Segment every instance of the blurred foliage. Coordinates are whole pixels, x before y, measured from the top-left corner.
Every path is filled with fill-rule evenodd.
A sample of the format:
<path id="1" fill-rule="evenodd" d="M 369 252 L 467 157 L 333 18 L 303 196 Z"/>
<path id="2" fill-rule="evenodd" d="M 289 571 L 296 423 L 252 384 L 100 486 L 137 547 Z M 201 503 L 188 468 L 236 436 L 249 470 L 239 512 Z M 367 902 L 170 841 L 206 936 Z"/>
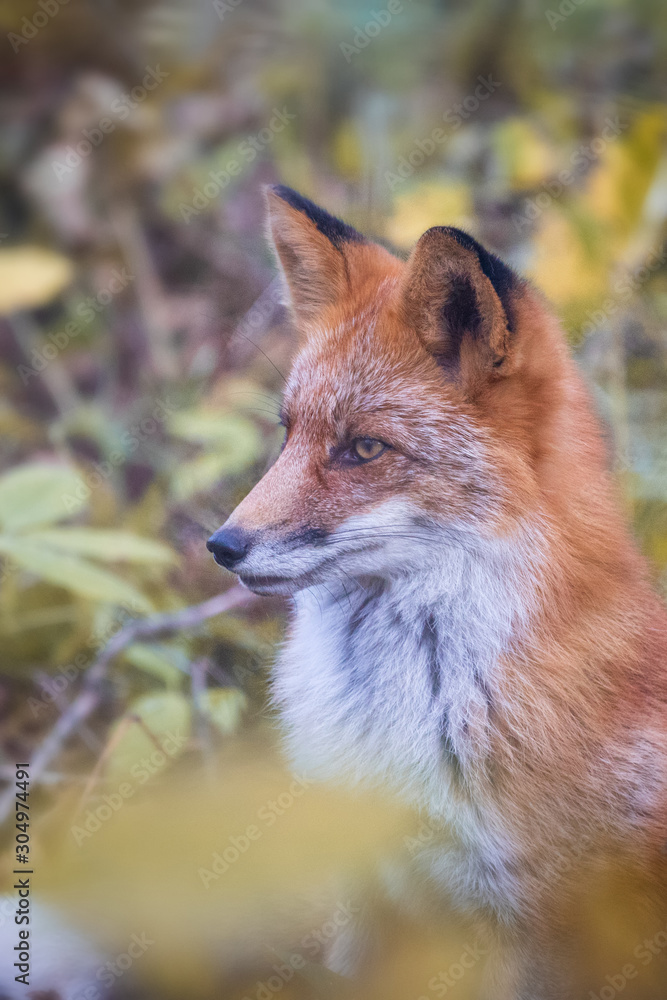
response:
<path id="1" fill-rule="evenodd" d="M 261 184 L 280 179 L 403 251 L 431 224 L 461 224 L 535 281 L 560 312 L 607 421 L 610 446 L 642 546 L 661 574 L 667 566 L 666 360 L 667 22 L 659 0 L 591 0 L 565 6 L 543 0 L 412 0 L 378 28 L 378 4 L 306 1 L 71 0 L 46 17 L 24 0 L 5 0 L 0 14 L 5 50 L 0 66 L 0 558 L 0 731 L 4 764 L 29 756 L 65 710 L 105 642 L 130 618 L 198 603 L 228 585 L 203 544 L 278 452 L 278 399 L 295 340 L 272 283 L 274 268 L 263 237 Z M 276 840 L 264 839 L 218 897 L 163 877 L 226 842 L 288 777 L 277 773 L 274 726 L 266 707 L 265 673 L 282 628 L 282 606 L 268 600 L 161 641 L 136 641 L 111 663 L 104 703 L 64 749 L 32 797 L 41 814 L 37 845 L 58 899 L 74 870 L 73 893 L 105 948 L 113 948 L 136 914 L 160 920 L 161 943 L 144 967 L 144 995 L 212 995 L 223 980 L 227 996 L 252 994 L 300 933 L 324 920 L 337 878 L 377 852 L 395 825 L 380 805 L 372 811 L 310 791 Z M 391 960 L 366 995 L 416 997 L 469 939 L 452 918 L 446 937 L 401 929 Z M 71 849 L 74 817 L 96 806 L 128 769 L 155 752 L 165 761 L 94 842 L 88 862 L 55 862 L 56 844 Z M 283 997 L 343 995 L 342 986 L 309 963 L 281 987 Z M 174 729 L 184 741 L 171 753 L 163 749 Z M 458 995 L 476 995 L 472 976 Z"/>

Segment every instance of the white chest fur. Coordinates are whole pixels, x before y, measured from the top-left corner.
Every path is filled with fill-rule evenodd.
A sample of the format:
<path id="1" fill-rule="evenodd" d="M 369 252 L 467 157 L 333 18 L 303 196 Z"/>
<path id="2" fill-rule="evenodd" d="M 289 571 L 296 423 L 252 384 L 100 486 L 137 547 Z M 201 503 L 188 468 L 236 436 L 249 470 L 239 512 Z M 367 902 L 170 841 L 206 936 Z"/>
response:
<path id="1" fill-rule="evenodd" d="M 289 637 L 276 666 L 274 693 L 285 723 L 287 744 L 294 766 L 319 779 L 389 787 L 451 832 L 463 851 L 481 857 L 492 848 L 485 825 L 483 804 L 471 792 L 485 772 L 494 715 L 500 657 L 508 648 L 526 619 L 526 562 L 508 558 L 506 546 L 496 545 L 482 554 L 454 544 L 442 553 L 441 562 L 416 576 L 400 576 L 388 581 L 365 579 L 362 585 L 315 587 L 298 595 Z"/>
<path id="2" fill-rule="evenodd" d="M 288 749 L 295 767 L 313 777 L 331 781 L 389 787 L 420 812 L 438 833 L 435 842 L 415 860 L 416 869 L 465 908 L 488 904 L 508 914 L 520 908 L 515 879 L 509 876 L 513 858 L 511 823 L 487 810 L 490 739 L 497 709 L 499 661 L 526 622 L 527 560 L 508 559 L 506 546 L 498 546 L 482 555 L 456 543 L 442 553 L 441 563 L 414 577 L 397 577 L 389 582 L 369 579 L 358 586 L 330 584 L 299 593 L 289 636 L 275 669 L 274 693 L 285 726 Z"/>

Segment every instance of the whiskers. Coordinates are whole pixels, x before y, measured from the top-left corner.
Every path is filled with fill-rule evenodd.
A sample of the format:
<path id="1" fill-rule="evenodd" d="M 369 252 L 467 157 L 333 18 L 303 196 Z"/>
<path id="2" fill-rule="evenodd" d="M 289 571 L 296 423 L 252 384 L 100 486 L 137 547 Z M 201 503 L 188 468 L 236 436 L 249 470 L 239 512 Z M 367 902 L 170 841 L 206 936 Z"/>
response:
<path id="1" fill-rule="evenodd" d="M 437 540 L 436 534 L 425 529 L 420 529 L 417 525 L 406 528 L 386 526 L 379 528 L 354 528 L 339 530 L 334 533 L 331 538 L 332 544 L 338 541 L 345 542 L 351 541 L 358 542 L 373 542 L 377 540 L 388 540 L 417 541 L 432 546 Z"/>
<path id="2" fill-rule="evenodd" d="M 265 393 L 258 390 L 248 389 L 239 389 L 226 394 L 231 399 L 249 399 L 258 404 L 254 406 L 243 406 L 239 407 L 246 411 L 262 415 L 265 418 L 271 418 L 277 425 L 280 420 L 280 403 L 278 397 L 269 393 Z"/>
<path id="3" fill-rule="evenodd" d="M 323 547 L 329 550 L 329 555 L 312 572 L 312 584 L 307 588 L 318 605 L 321 617 L 325 610 L 322 604 L 323 593 L 328 594 L 331 601 L 337 605 L 343 613 L 353 615 L 356 610 L 353 598 L 355 593 L 360 591 L 366 596 L 370 590 L 360 578 L 361 574 L 365 580 L 378 575 L 378 567 L 370 564 L 360 570 L 342 565 L 342 560 L 347 556 L 360 556 L 381 549 L 385 541 L 417 542 L 431 550 L 437 542 L 437 534 L 415 526 L 384 526 L 380 528 L 350 528 L 337 531 L 327 538 Z"/>

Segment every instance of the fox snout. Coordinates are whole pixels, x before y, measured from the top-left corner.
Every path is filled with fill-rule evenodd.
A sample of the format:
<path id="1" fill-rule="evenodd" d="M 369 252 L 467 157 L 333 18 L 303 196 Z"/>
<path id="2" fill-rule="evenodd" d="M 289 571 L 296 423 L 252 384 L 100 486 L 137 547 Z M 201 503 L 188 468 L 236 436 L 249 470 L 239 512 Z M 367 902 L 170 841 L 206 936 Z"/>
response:
<path id="1" fill-rule="evenodd" d="M 207 549 L 211 552 L 216 563 L 229 570 L 233 570 L 240 564 L 247 554 L 251 545 L 251 537 L 249 533 L 237 527 L 223 527 L 211 535 L 206 544 Z"/>

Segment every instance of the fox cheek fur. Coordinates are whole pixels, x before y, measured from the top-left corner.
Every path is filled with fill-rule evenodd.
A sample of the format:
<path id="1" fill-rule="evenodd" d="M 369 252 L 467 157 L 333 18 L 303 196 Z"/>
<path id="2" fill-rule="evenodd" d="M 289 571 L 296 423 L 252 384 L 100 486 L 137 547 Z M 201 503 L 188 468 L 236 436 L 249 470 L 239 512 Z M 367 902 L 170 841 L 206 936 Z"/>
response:
<path id="1" fill-rule="evenodd" d="M 416 899 L 419 881 L 469 913 L 493 915 L 508 947 L 491 995 L 543 1000 L 571 995 L 561 927 L 574 890 L 621 861 L 657 907 L 667 899 L 667 877 L 662 849 L 667 834 L 667 619 L 620 514 L 598 426 L 560 328 L 536 291 L 465 233 L 443 226 L 427 231 L 405 263 L 286 187 L 268 189 L 270 235 L 286 280 L 301 345 L 284 397 L 287 443 L 279 460 L 208 543 L 219 560 L 259 593 L 293 593 L 294 611 L 286 644 L 275 667 L 274 695 L 283 717 L 289 751 L 297 767 L 323 779 L 389 786 L 422 811 L 437 834 L 402 881 Z"/>

